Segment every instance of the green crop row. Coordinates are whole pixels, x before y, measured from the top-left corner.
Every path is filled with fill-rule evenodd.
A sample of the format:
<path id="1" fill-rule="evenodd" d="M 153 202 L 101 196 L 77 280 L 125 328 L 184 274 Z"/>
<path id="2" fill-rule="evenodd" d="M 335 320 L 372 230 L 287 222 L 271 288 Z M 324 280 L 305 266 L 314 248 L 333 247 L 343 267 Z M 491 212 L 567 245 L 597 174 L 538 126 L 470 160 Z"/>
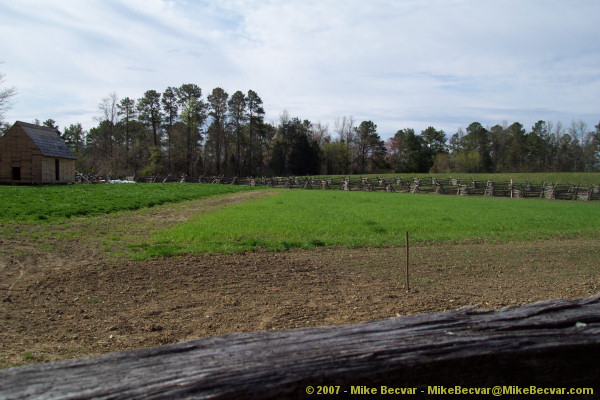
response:
<path id="1" fill-rule="evenodd" d="M 181 183 L 167 183 L 163 184 L 118 184 L 51 186 L 0 186 L 0 221 L 53 221 L 80 216 L 88 216 L 104 214 L 127 210 L 134 210 L 174 202 L 250 190 L 251 188 L 242 186 Z"/>

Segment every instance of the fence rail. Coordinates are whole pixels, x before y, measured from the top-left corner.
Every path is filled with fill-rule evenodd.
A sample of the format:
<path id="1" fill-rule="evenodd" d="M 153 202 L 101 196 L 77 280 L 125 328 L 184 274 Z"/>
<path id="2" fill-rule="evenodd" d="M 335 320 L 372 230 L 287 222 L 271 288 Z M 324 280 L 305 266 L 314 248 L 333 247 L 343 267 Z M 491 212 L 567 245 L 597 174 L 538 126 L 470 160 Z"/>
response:
<path id="1" fill-rule="evenodd" d="M 466 308 L 444 313 L 412 315 L 359 324 L 276 331 L 250 332 L 196 340 L 159 347 L 117 353 L 91 358 L 19 367 L 0 371 L 0 398 L 13 399 L 69 398 L 90 399 L 281 399 L 316 398 L 318 387 L 338 387 L 342 398 L 356 388 L 411 388 L 416 398 L 431 398 L 431 386 L 444 387 L 491 388 L 495 386 L 557 388 L 592 388 L 599 392 L 600 362 L 600 294 L 590 298 L 575 301 L 553 300 L 493 311 Z"/>

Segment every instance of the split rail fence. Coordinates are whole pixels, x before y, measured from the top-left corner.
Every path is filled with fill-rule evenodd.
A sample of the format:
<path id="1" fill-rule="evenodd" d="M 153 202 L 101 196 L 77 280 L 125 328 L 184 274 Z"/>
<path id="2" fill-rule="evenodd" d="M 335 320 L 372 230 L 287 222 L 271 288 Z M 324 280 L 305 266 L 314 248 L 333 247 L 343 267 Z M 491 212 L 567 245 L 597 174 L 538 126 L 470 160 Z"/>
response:
<path id="1" fill-rule="evenodd" d="M 524 183 L 519 183 L 512 181 L 482 181 L 453 178 L 438 178 L 434 177 L 409 179 L 396 177 L 392 178 L 372 178 L 356 176 L 340 177 L 250 177 L 243 178 L 216 176 L 192 178 L 183 177 L 178 179 L 169 176 L 148 178 L 145 182 L 191 182 L 272 187 L 277 188 L 291 188 L 326 190 L 367 191 L 378 191 L 408 193 L 421 193 L 468 196 L 474 195 L 517 198 L 538 198 L 572 200 L 600 200 L 600 185 L 585 186 L 577 184 L 547 183 L 540 184 Z"/>

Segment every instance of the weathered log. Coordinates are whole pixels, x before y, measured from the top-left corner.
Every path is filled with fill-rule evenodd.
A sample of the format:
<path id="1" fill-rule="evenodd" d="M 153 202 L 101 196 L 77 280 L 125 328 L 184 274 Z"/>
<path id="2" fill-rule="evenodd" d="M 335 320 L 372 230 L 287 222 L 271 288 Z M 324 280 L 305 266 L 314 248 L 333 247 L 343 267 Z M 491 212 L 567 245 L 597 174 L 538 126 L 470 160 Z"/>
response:
<path id="1" fill-rule="evenodd" d="M 470 193 L 469 187 L 466 185 L 459 185 L 457 191 L 457 195 L 464 196 L 468 196 Z"/>
<path id="2" fill-rule="evenodd" d="M 588 201 L 593 199 L 593 187 L 591 188 L 589 188 L 584 191 L 580 191 L 577 195 L 577 199 L 582 200 Z"/>
<path id="3" fill-rule="evenodd" d="M 556 197 L 556 188 L 557 184 L 549 185 L 545 186 L 544 191 L 544 197 L 547 199 L 555 199 Z"/>
<path id="4" fill-rule="evenodd" d="M 340 190 L 350 191 L 350 183 L 349 178 L 342 180 L 342 182 L 340 188 Z"/>
<path id="5" fill-rule="evenodd" d="M 26 366 L 0 371 L 0 398 L 15 399 L 29 398 L 127 399 L 200 398 L 234 399 L 308 398 L 316 396 L 307 394 L 306 386 L 339 385 L 341 393 L 352 390 L 350 385 L 402 387 L 416 388 L 417 398 L 427 393 L 427 387 L 433 385 L 473 387 L 491 387 L 495 385 L 513 385 L 547 387 L 590 387 L 598 390 L 600 371 L 600 294 L 590 298 L 576 301 L 554 300 L 494 311 L 465 308 L 450 312 L 399 317 L 360 324 L 289 330 L 233 334 L 158 347 L 110 354 L 92 358 Z"/>
<path id="6" fill-rule="evenodd" d="M 411 185 L 410 192 L 413 193 L 417 193 L 420 191 L 419 188 L 421 185 L 421 179 L 419 178 L 414 178 L 413 180 L 413 184 Z"/>
<path id="7" fill-rule="evenodd" d="M 494 196 L 495 194 L 495 189 L 494 182 L 490 180 L 488 180 L 486 184 L 486 188 L 484 194 L 484 196 Z"/>

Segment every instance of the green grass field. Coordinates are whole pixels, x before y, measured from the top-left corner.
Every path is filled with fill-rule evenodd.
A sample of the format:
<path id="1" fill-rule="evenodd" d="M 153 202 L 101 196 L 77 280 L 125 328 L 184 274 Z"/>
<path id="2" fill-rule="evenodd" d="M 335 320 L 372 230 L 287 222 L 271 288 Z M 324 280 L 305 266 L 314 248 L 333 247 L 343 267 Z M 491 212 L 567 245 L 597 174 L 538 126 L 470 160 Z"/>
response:
<path id="1" fill-rule="evenodd" d="M 56 221 L 78 216 L 93 216 L 127 210 L 133 210 L 168 203 L 250 190 L 250 187 L 242 186 L 182 183 L 167 183 L 165 184 L 118 184 L 51 186 L 0 186 L 0 221 Z"/>
<path id="2" fill-rule="evenodd" d="M 144 258 L 188 253 L 253 251 L 258 250 L 280 251 L 298 248 L 403 246 L 404 232 L 408 231 L 412 242 L 461 242 L 473 240 L 496 241 L 523 241 L 556 237 L 597 237 L 600 233 L 600 202 L 592 202 L 423 195 L 377 192 L 359 192 L 275 189 L 273 194 L 206 211 L 188 221 L 168 228 L 154 226 L 145 238 L 128 238 L 123 234 L 110 234 L 117 228 L 105 227 L 106 234 L 131 250 L 129 254 L 136 258 Z M 52 224 L 78 217 L 86 218 L 123 211 L 136 210 L 163 204 L 251 190 L 245 186 L 171 183 L 165 184 L 41 186 L 35 187 L 0 187 L 0 221 L 8 233 L 14 224 Z"/>
<path id="3" fill-rule="evenodd" d="M 409 231 L 411 241 L 425 242 L 484 240 L 488 241 L 531 240 L 554 237 L 593 236 L 600 234 L 600 204 L 571 201 L 523 200 L 500 198 L 440 196 L 371 192 L 355 192 L 304 190 L 282 190 L 278 194 L 265 198 L 234 205 L 163 231 L 154 236 L 152 245 L 144 246 L 145 256 L 162 256 L 183 253 L 251 251 L 261 249 L 278 251 L 296 248 L 335 247 L 371 247 L 404 245 L 404 231 Z"/>

